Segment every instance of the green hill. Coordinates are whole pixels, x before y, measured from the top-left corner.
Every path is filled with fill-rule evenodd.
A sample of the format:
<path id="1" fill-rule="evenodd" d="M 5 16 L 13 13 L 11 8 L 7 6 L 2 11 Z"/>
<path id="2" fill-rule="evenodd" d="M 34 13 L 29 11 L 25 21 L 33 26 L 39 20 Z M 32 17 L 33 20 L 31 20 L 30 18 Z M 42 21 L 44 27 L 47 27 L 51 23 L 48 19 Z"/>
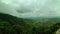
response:
<path id="1" fill-rule="evenodd" d="M 55 18 L 53 20 L 52 19 L 45 19 L 45 21 L 44 21 L 44 19 L 43 20 L 41 19 L 40 21 L 31 20 L 31 19 L 23 19 L 23 18 L 18 18 L 7 14 L 2 14 L 2 13 L 0 13 L 0 34 L 51 34 L 58 30 L 60 27 L 57 27 L 60 26 L 60 22 L 55 22 L 59 20 L 56 20 Z M 45 22 L 45 21 L 47 21 Z M 42 21 L 41 20 L 42 20 Z"/>

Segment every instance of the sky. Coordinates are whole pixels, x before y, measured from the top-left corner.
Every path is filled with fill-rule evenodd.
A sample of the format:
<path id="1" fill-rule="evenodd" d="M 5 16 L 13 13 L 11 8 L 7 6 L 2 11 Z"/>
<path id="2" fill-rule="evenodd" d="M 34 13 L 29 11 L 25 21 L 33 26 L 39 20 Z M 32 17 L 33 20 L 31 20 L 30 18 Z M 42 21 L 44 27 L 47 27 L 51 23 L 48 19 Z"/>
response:
<path id="1" fill-rule="evenodd" d="M 37 17 L 35 18 L 42 17 L 48 17 L 46 18 L 55 17 L 60 17 L 60 0 L 0 0 L 0 8 L 1 6 L 0 11 L 1 13 L 5 13 L 10 14 L 14 16 L 16 16 L 22 18 L 33 18 Z"/>

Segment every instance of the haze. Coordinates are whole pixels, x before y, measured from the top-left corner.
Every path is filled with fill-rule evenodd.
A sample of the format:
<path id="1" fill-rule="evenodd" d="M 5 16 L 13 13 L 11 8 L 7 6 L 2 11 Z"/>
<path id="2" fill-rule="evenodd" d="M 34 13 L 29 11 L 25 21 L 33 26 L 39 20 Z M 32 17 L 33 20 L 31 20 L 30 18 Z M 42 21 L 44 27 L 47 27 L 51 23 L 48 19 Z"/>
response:
<path id="1" fill-rule="evenodd" d="M 46 18 L 55 17 L 60 17 L 60 0 L 0 0 L 0 12 L 3 13 L 12 14 L 10 15 L 16 16 L 20 18 L 34 18 L 37 17 L 35 18 L 42 17 L 48 17 Z M 1 8 L 2 8 L 2 9 L 1 10 Z"/>

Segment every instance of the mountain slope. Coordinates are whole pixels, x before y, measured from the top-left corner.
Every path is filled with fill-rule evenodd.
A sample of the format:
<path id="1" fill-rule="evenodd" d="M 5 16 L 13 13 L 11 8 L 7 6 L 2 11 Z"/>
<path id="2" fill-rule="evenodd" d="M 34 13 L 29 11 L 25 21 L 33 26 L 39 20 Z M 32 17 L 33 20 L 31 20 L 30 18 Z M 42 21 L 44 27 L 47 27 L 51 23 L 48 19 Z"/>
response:
<path id="1" fill-rule="evenodd" d="M 41 19 L 39 18 L 40 20 L 33 20 L 33 19 L 23 19 L 23 18 L 18 18 L 7 14 L 0 13 L 0 32 L 1 34 L 19 34 L 20 33 L 20 34 L 51 34 L 54 33 L 55 31 L 58 30 L 60 27 L 57 27 L 60 26 L 59 24 L 60 24 L 60 21 L 59 21 L 60 19 L 55 19 L 55 18 L 52 18 L 50 19 L 50 18 L 49 19 L 46 19 L 47 18 L 43 19 L 42 17 Z M 58 21 L 59 21 L 59 22 Z M 58 25 L 58 26 L 57 25 Z"/>

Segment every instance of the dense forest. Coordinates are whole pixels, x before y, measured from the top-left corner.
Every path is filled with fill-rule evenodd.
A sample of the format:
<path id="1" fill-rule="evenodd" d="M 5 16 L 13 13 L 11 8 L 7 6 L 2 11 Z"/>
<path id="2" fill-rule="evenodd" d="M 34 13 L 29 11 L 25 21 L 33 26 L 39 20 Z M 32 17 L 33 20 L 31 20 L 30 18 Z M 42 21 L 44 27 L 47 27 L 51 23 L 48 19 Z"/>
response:
<path id="1" fill-rule="evenodd" d="M 60 27 L 60 20 L 59 22 L 60 19 L 56 18 L 52 19 L 54 18 L 47 19 L 43 19 L 42 22 L 40 19 L 39 21 L 28 19 L 19 18 L 6 14 L 4 14 L 0 13 L 0 34 L 55 34 L 55 33 Z"/>

